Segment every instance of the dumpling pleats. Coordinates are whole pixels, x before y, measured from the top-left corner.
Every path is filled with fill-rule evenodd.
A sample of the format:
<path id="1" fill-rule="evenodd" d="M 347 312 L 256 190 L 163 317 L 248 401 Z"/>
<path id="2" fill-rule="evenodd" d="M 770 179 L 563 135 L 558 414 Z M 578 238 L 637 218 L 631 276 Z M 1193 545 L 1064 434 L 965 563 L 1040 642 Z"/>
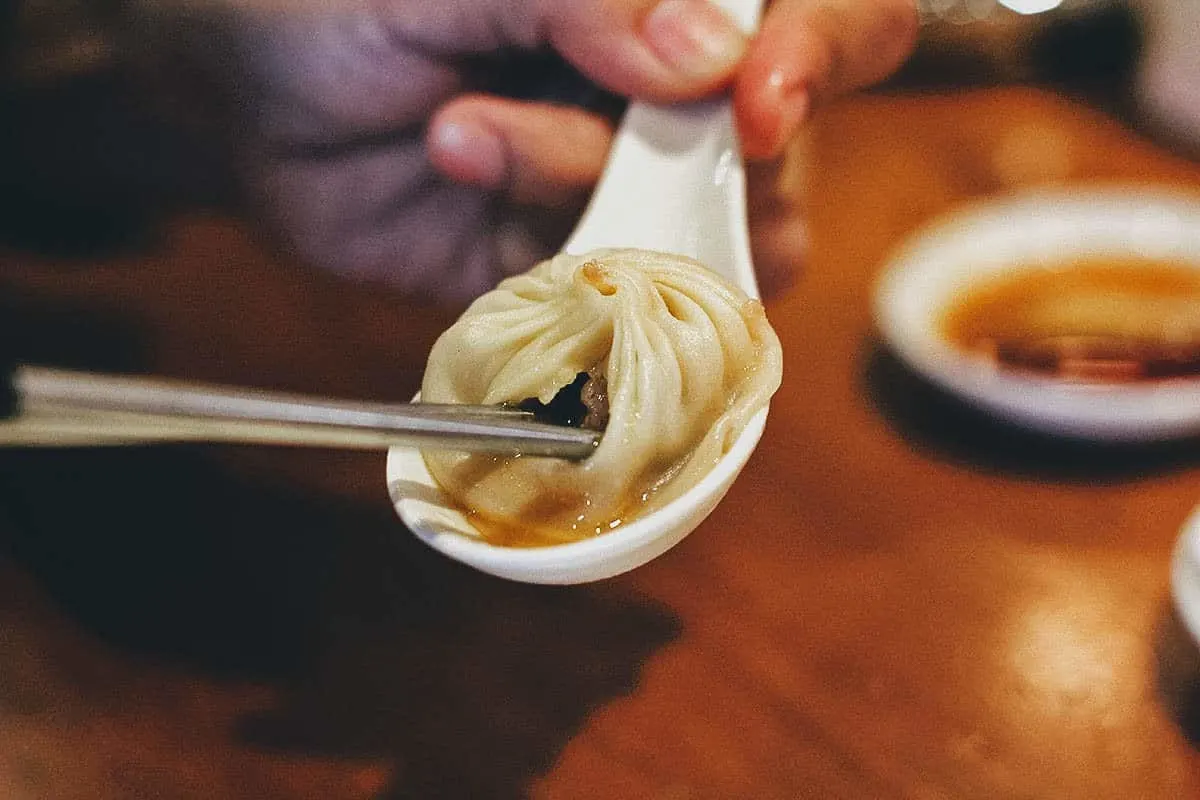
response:
<path id="1" fill-rule="evenodd" d="M 780 346 L 761 306 L 699 263 L 683 257 L 637 250 L 604 250 L 581 256 L 561 255 L 505 282 L 475 302 L 433 346 L 422 389 L 424 401 L 455 403 L 518 403 L 534 397 L 545 404 L 580 374 L 597 368 L 607 381 L 609 419 L 602 440 L 591 457 L 579 463 L 533 458 L 509 458 L 429 451 L 424 458 L 432 474 L 446 492 L 489 528 L 525 531 L 526 539 L 549 544 L 599 534 L 680 494 L 704 476 L 754 414 L 766 405 L 781 381 Z"/>

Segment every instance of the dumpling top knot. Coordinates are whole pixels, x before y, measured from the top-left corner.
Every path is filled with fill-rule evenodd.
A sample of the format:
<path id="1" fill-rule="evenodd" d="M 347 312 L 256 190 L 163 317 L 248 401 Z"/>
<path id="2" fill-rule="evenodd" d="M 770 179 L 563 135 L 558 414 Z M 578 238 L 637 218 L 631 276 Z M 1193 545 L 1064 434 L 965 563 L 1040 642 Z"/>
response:
<path id="1" fill-rule="evenodd" d="M 617 292 L 617 287 L 610 282 L 609 277 L 604 269 L 597 261 L 589 260 L 579 268 L 579 272 L 583 279 L 601 294 L 609 297 Z"/>

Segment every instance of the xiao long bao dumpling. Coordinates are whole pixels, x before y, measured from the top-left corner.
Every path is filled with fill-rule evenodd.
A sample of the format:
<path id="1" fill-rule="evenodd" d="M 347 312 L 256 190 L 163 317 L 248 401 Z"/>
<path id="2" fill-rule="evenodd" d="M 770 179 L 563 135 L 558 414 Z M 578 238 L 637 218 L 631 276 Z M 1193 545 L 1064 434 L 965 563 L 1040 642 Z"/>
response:
<path id="1" fill-rule="evenodd" d="M 423 455 L 429 470 L 445 492 L 466 509 L 475 525 L 494 545 L 553 545 L 604 533 L 669 501 L 697 483 L 725 453 L 751 418 L 765 407 L 781 382 L 781 348 L 760 304 L 693 259 L 644 250 L 612 249 L 581 255 L 560 255 L 506 281 L 479 299 L 434 343 L 421 389 L 423 402 L 525 405 L 605 432 L 593 455 L 580 462 L 429 451 Z"/>

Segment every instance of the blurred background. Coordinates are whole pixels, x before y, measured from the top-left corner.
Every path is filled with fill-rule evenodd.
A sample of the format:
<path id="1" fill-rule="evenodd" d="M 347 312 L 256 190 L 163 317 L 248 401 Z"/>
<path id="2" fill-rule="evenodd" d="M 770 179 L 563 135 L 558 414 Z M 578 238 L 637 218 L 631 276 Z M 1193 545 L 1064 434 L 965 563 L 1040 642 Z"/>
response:
<path id="1" fill-rule="evenodd" d="M 0 30 L 6 37 L 0 62 L 3 90 L 0 142 L 0 240 L 13 244 L 70 252 L 139 241 L 158 219 L 182 206 L 227 204 L 237 195 L 222 149 L 223 128 L 217 120 L 193 113 L 179 98 L 194 98 L 199 76 L 183 74 L 179 60 L 167 72 L 174 91 L 144 85 L 149 70 L 132 68 L 146 55 L 142 40 L 133 48 L 123 21 L 129 0 L 3 0 L 0 4 Z M 1196 28 L 1197 4 L 1184 0 L 919 0 L 923 29 L 920 44 L 904 69 L 878 92 L 1002 84 L 1050 86 L 1084 102 L 1097 105 L 1135 127 L 1191 153 L 1200 129 L 1200 76 L 1186 31 Z M 146 104 L 147 92 L 157 95 L 154 103 Z"/>

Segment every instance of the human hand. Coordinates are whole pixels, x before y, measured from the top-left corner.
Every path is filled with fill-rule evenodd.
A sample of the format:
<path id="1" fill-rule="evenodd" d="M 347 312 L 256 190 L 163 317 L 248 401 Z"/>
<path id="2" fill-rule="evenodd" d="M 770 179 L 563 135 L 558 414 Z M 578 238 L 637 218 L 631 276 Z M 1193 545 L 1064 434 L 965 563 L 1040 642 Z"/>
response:
<path id="1" fill-rule="evenodd" d="M 802 251 L 803 221 L 795 192 L 777 192 L 779 158 L 814 106 L 832 95 L 882 79 L 902 61 L 915 37 L 914 0 L 780 0 L 771 6 L 757 35 L 748 40 L 723 14 L 703 0 L 444 0 L 439 3 L 387 1 L 307 11 L 292 4 L 240 10 L 240 40 L 249 78 L 246 108 L 253 113 L 255 184 L 274 224 L 303 260 L 349 275 L 452 301 L 468 300 L 512 272 L 522 271 L 557 248 L 604 165 L 613 129 L 610 117 L 579 105 L 506 97 L 479 90 L 519 63 L 511 55 L 552 48 L 594 83 L 621 96 L 667 102 L 694 99 L 731 87 L 745 153 L 762 164 L 751 166 L 751 225 L 759 274 L 766 289 L 781 284 Z"/>

